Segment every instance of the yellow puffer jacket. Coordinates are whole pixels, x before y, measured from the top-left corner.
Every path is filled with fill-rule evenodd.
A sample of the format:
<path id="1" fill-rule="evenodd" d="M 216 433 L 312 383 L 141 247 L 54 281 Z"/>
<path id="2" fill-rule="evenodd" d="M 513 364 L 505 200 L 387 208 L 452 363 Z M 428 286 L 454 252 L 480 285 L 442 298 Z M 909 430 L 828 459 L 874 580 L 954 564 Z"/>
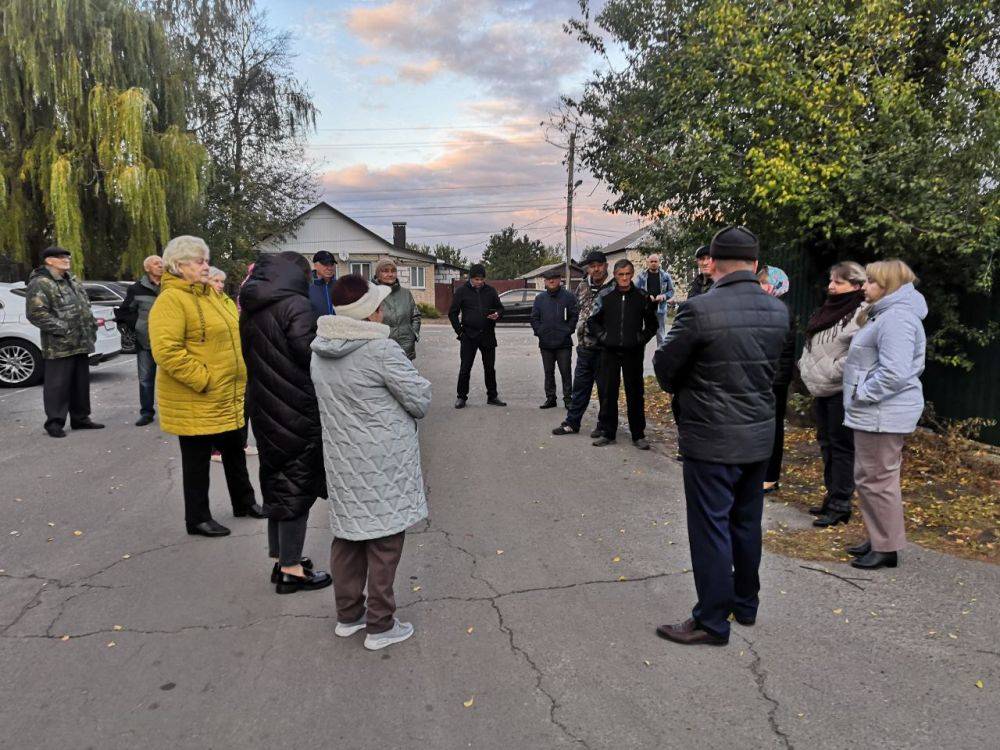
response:
<path id="1" fill-rule="evenodd" d="M 234 305 L 207 284 L 187 282 L 169 273 L 163 273 L 160 293 L 149 314 L 148 325 L 152 354 L 157 364 L 156 389 L 161 428 L 168 433 L 186 436 L 216 434 L 241 428 L 244 424 L 244 401 L 247 373 L 241 350 L 238 314 Z"/>

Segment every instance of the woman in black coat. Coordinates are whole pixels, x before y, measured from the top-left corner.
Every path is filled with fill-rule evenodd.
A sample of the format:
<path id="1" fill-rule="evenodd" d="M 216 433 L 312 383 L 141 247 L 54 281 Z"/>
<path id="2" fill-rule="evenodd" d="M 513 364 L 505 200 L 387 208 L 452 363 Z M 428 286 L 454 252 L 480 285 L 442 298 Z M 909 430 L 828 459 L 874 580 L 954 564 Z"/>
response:
<path id="1" fill-rule="evenodd" d="M 309 299 L 310 268 L 304 257 L 294 252 L 261 255 L 240 293 L 242 347 L 248 373 L 247 402 L 250 406 L 250 419 L 259 452 L 259 476 L 265 514 L 268 519 L 269 553 L 276 560 L 271 577 L 279 594 L 324 588 L 333 582 L 328 572 L 312 570 L 312 562 L 302 556 L 309 511 L 317 497 L 326 497 L 320 421 L 314 388 L 310 376 L 311 344 L 316 334 L 317 318 Z"/>

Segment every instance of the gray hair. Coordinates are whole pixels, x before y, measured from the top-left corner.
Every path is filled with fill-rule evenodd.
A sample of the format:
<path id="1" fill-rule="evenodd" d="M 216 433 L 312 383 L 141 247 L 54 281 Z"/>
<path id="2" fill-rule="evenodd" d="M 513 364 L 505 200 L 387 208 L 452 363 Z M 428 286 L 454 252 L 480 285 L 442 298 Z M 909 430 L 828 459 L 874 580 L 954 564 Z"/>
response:
<path id="1" fill-rule="evenodd" d="M 179 264 L 202 259 L 207 261 L 210 257 L 209 248 L 203 239 L 188 235 L 183 235 L 171 239 L 164 249 L 162 258 L 166 270 L 172 274 L 179 276 Z"/>
<path id="2" fill-rule="evenodd" d="M 222 281 L 225 281 L 228 275 L 222 270 L 214 266 L 210 266 L 208 274 L 209 279 L 220 277 Z"/>
<path id="3" fill-rule="evenodd" d="M 858 263 L 851 261 L 846 261 L 834 265 L 830 269 L 829 273 L 833 276 L 843 281 L 861 286 L 866 282 L 867 278 L 866 270 Z"/>
<path id="4" fill-rule="evenodd" d="M 150 255 L 144 259 L 143 264 L 143 269 L 148 272 L 150 268 L 151 263 L 156 260 L 161 260 L 160 256 L 156 255 Z"/>

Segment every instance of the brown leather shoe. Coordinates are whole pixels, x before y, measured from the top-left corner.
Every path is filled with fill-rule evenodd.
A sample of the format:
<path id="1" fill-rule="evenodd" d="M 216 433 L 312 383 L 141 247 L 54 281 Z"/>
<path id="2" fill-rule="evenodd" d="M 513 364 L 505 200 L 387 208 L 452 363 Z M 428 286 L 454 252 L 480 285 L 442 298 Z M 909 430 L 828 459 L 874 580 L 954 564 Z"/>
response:
<path id="1" fill-rule="evenodd" d="M 657 627 L 656 632 L 659 637 L 685 645 L 714 645 L 718 646 L 727 645 L 728 640 L 715 635 L 699 627 L 694 619 L 690 618 L 683 622 L 676 624 L 667 624 Z"/>

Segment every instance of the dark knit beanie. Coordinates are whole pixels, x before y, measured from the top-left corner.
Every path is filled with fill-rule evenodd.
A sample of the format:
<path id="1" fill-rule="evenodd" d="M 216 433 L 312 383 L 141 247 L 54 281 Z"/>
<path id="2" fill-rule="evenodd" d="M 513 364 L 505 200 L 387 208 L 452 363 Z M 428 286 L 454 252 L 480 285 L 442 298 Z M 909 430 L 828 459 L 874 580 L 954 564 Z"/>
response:
<path id="1" fill-rule="evenodd" d="M 696 249 L 695 255 L 695 259 L 699 259 L 710 255 L 710 249 L 709 245 L 703 245 Z"/>
<path id="2" fill-rule="evenodd" d="M 759 245 L 757 237 L 747 228 L 740 226 L 732 226 L 723 229 L 716 233 L 712 239 L 710 246 L 710 256 L 715 259 L 727 259 L 753 261 L 758 259 L 759 251 Z"/>
<path id="3" fill-rule="evenodd" d="M 470 268 L 470 278 L 480 277 L 485 278 L 486 276 L 486 270 L 484 264 L 473 264 Z"/>
<path id="4" fill-rule="evenodd" d="M 369 286 L 368 281 L 359 275 L 353 274 L 341 276 L 332 286 L 330 294 L 332 303 L 334 307 L 345 306 L 355 302 L 367 293 Z"/>

